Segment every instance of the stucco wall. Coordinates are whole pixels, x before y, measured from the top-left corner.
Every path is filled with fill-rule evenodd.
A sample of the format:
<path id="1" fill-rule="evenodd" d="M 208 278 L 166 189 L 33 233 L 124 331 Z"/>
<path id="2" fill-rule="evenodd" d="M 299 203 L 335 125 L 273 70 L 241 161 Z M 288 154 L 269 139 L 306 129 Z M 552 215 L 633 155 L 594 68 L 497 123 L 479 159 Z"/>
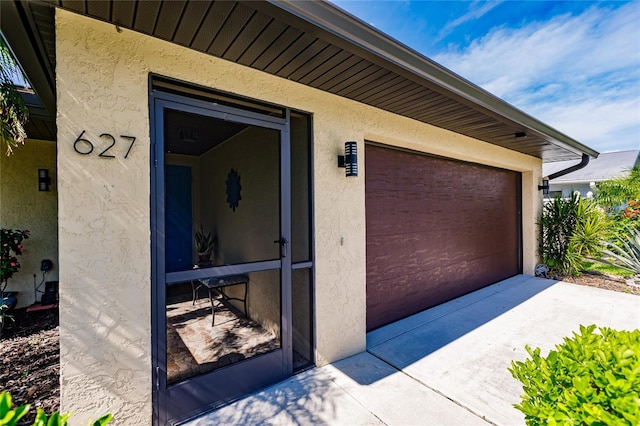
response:
<path id="1" fill-rule="evenodd" d="M 28 229 L 31 237 L 23 242 L 25 249 L 19 259 L 22 268 L 9 280 L 7 290 L 18 291 L 18 307 L 30 306 L 35 300 L 33 275 L 36 274 L 36 283 L 41 284 L 43 277 L 39 267 L 42 259 L 50 259 L 55 267 L 46 276 L 46 281 L 58 281 L 59 266 L 58 262 L 56 164 L 56 142 L 27 139 L 25 144 L 14 150 L 14 154 L 8 158 L 3 151 L 0 155 L 0 228 L 17 229 Z M 38 190 L 38 172 L 40 168 L 48 169 L 51 179 L 50 191 L 42 192 Z M 42 297 L 39 293 L 37 301 Z M 44 285 L 39 289 L 44 290 Z"/>
<path id="2" fill-rule="evenodd" d="M 202 158 L 201 181 L 207 192 L 202 201 L 203 209 L 201 213 L 205 227 L 216 231 L 219 245 L 216 255 L 219 261 L 224 264 L 269 260 L 278 258 L 279 250 L 273 241 L 278 239 L 280 227 L 279 184 L 279 132 L 251 126 L 206 153 Z M 278 271 L 249 274 L 247 310 L 250 317 L 276 336 L 280 336 L 280 283 Z M 241 199 L 234 212 L 227 203 L 226 180 L 232 166 L 240 177 Z M 242 285 L 224 290 L 232 297 L 242 297 Z M 233 302 L 238 308 L 242 302 Z"/>
<path id="3" fill-rule="evenodd" d="M 151 47 L 120 42 L 114 27 L 56 10 L 57 99 L 59 220 L 60 275 L 60 292 L 61 410 L 75 412 L 74 423 L 84 424 L 89 417 L 111 412 L 118 418 L 116 424 L 147 425 L 151 420 L 150 215 L 150 160 L 147 70 L 136 50 Z M 82 133 L 96 146 L 91 154 L 81 155 L 74 150 L 74 141 Z M 102 158 L 97 155 L 111 143 L 101 133 L 113 134 L 119 143 L 110 151 L 116 158 Z M 137 138 L 128 158 L 124 158 L 129 143 L 118 135 L 129 135 Z M 79 142 L 78 148 L 88 152 L 88 145 Z M 148 55 L 160 54 L 152 49 Z"/>
<path id="4" fill-rule="evenodd" d="M 205 229 L 214 230 L 218 237 L 219 252 L 220 260 L 225 264 L 276 259 L 279 252 L 273 241 L 278 238 L 280 226 L 279 219 L 279 145 L 278 132 L 274 130 L 265 130 L 255 127 L 249 127 L 220 145 L 207 152 L 202 158 L 201 177 L 203 192 L 201 215 Z M 241 199 L 235 211 L 230 208 L 227 202 L 226 181 L 232 167 L 240 177 Z"/>
<path id="5" fill-rule="evenodd" d="M 168 76 L 313 113 L 314 125 L 314 169 L 316 362 L 321 365 L 365 349 L 365 246 L 364 139 L 523 172 L 523 228 L 525 273 L 532 273 L 535 262 L 535 216 L 541 196 L 537 190 L 541 171 L 540 160 L 389 113 L 126 30 L 118 32 L 115 26 L 56 10 L 56 23 L 60 210 L 61 290 L 61 351 L 62 409 L 76 412 L 79 422 L 90 412 L 114 411 L 119 424 L 147 424 L 151 417 L 151 392 L 150 207 L 149 120 L 147 87 L 149 71 Z M 73 143 L 82 130 L 97 145 L 105 145 L 99 136 L 103 132 L 136 136 L 138 140 L 127 160 L 119 150 L 113 160 L 75 153 Z M 345 178 L 343 169 L 336 168 L 336 157 L 350 139 L 358 142 L 361 165 L 359 178 Z"/>

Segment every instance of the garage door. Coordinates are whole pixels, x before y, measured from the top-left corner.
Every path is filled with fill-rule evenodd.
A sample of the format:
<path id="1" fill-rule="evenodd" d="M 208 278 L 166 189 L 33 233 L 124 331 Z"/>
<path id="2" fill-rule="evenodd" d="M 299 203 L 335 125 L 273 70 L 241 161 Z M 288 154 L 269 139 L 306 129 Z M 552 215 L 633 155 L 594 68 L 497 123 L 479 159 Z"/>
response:
<path id="1" fill-rule="evenodd" d="M 365 149 L 367 260 L 367 329 L 371 330 L 507 278 L 521 273 L 520 214 L 520 202 L 521 175 L 515 172 L 367 144 Z"/>

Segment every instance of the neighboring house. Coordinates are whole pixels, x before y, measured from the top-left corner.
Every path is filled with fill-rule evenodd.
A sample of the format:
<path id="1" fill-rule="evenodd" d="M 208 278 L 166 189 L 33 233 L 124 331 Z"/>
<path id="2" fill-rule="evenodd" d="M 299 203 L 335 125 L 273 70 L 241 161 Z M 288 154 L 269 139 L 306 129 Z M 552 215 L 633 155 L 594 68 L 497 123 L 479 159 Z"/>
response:
<path id="1" fill-rule="evenodd" d="M 596 183 L 616 178 L 625 176 L 633 167 L 640 166 L 640 150 L 627 150 L 625 151 L 620 151 L 601 153 L 597 158 L 591 159 L 589 163 L 583 168 L 551 180 L 549 181 L 550 187 L 548 197 L 552 198 L 557 196 L 568 197 L 572 194 L 577 191 L 584 197 L 590 198 L 593 196 Z M 561 170 L 566 169 L 576 163 L 571 161 L 561 161 L 559 162 L 543 164 L 543 176 L 548 176 Z"/>
<path id="2" fill-rule="evenodd" d="M 543 163 L 597 157 L 598 153 L 522 112 L 330 4 L 319 2 L 111 2 L 2 1 L 2 29 L 39 97 L 28 128 L 31 139 L 13 157 L 1 159 L 1 226 L 32 229 L 23 268 L 11 284 L 24 306 L 33 302 L 31 277 L 44 257 L 55 261 L 51 277 L 60 281 L 61 408 L 80 420 L 111 411 L 120 424 L 171 424 L 283 379 L 311 365 L 323 365 L 365 350 L 367 331 L 509 277 L 534 273 Z M 201 226 L 218 238 L 210 264 L 199 264 L 192 237 Z M 232 310 L 217 304 L 213 325 L 207 285 L 237 299 Z M 48 169 L 52 179 L 51 192 L 37 192 L 38 168 Z M 357 155 L 347 155 L 348 169 L 337 167 L 346 142 L 356 142 Z"/>

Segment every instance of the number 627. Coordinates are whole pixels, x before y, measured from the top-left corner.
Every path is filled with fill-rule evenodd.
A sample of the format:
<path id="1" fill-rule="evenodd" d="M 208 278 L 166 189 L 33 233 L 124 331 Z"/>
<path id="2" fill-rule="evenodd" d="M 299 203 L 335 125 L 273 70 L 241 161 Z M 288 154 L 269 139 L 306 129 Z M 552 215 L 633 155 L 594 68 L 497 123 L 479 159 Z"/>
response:
<path id="1" fill-rule="evenodd" d="M 94 149 L 94 144 L 82 136 L 86 133 L 84 129 L 81 134 L 76 139 L 73 144 L 74 150 L 81 155 L 88 155 L 92 153 Z M 108 153 L 116 144 L 116 138 L 110 134 L 104 133 L 98 137 L 110 140 L 107 147 L 98 154 L 99 157 L 106 158 L 114 158 L 116 156 Z M 124 135 L 120 135 L 120 138 L 130 142 L 127 150 L 124 156 L 125 160 L 127 158 L 136 140 L 136 137 Z"/>

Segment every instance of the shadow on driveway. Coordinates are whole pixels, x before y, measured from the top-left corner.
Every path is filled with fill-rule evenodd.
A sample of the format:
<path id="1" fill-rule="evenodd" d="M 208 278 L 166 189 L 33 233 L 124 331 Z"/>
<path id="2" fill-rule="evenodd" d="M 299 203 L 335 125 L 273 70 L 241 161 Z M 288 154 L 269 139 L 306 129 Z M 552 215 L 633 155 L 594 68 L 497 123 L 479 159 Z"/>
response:
<path id="1" fill-rule="evenodd" d="M 558 281 L 544 280 L 534 280 L 526 276 L 517 276 L 479 290 L 368 333 L 367 338 L 367 350 L 384 360 L 387 353 L 392 351 L 394 367 L 401 369 L 431 354 L 511 310 L 554 285 Z"/>

